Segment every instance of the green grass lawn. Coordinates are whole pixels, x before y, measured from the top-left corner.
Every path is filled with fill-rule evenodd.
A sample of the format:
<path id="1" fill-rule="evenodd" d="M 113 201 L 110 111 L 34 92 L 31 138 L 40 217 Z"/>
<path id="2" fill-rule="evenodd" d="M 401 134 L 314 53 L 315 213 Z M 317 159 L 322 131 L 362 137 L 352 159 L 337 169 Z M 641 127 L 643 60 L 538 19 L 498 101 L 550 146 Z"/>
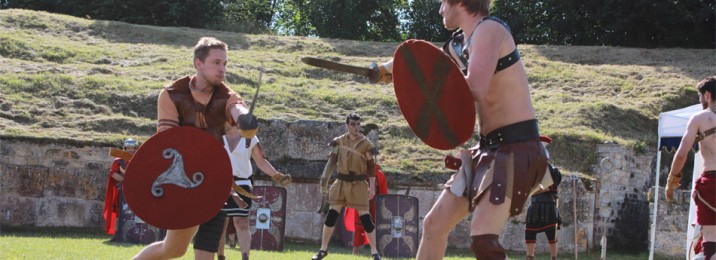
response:
<path id="1" fill-rule="evenodd" d="M 145 246 L 139 245 L 107 242 L 110 237 L 96 230 L 65 228 L 48 228 L 43 231 L 37 228 L 28 229 L 4 228 L 0 234 L 0 259 L 129 259 Z M 286 243 L 284 252 L 277 252 L 253 250 L 251 254 L 252 259 L 286 260 L 291 259 L 309 259 L 320 246 L 316 243 L 290 242 Z M 351 256 L 351 249 L 343 247 L 337 244 L 331 244 L 329 259 L 368 259 L 368 249 L 364 248 L 361 256 Z M 465 249 L 456 249 L 448 248 L 445 259 L 474 259 L 471 253 Z M 612 253 L 607 254 L 607 259 L 648 259 L 648 253 L 642 253 L 637 255 Z M 236 249 L 231 249 L 227 246 L 225 250 L 227 259 L 240 259 L 240 252 Z M 579 253 L 579 259 L 599 259 L 599 252 Z M 509 252 L 510 259 L 523 259 L 524 252 Z M 185 256 L 179 259 L 193 259 L 193 253 L 190 248 Z M 574 259 L 574 254 L 563 254 L 558 259 Z M 549 259 L 549 255 L 538 255 L 536 259 Z M 658 256 L 654 259 L 667 259 L 669 258 Z"/>

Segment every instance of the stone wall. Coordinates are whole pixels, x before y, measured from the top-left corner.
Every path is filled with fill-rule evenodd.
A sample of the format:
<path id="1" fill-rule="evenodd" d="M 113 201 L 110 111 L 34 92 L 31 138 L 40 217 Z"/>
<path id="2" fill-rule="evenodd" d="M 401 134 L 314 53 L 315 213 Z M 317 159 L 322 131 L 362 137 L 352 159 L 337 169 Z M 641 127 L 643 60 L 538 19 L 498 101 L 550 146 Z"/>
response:
<path id="1" fill-rule="evenodd" d="M 102 212 L 107 173 L 113 159 L 107 155 L 108 147 L 98 147 L 35 143 L 31 141 L 6 140 L 0 139 L 0 224 L 10 226 L 55 226 L 103 228 Z M 647 225 L 651 219 L 645 193 L 653 181 L 652 166 L 653 156 L 638 154 L 628 148 L 612 144 L 605 144 L 598 147 L 599 164 L 594 166 L 595 177 L 578 177 L 582 174 L 562 171 L 565 175 L 559 190 L 560 206 L 564 226 L 557 232 L 561 254 L 574 252 L 575 246 L 579 252 L 600 248 L 598 243 L 602 235 L 608 236 L 610 242 L 618 241 L 636 230 L 623 229 L 624 225 Z M 331 138 L 344 132 L 343 124 L 308 121 L 287 122 L 278 120 L 262 121 L 260 136 L 266 155 L 278 170 L 293 174 L 295 182 L 288 188 L 286 237 L 290 239 L 318 241 L 323 223 L 323 216 L 314 212 L 319 203 L 317 179 L 323 168 L 327 152 L 326 145 Z M 685 236 L 688 211 L 688 199 L 684 203 L 660 204 L 657 236 L 656 247 L 656 254 L 676 255 L 679 245 L 668 241 L 684 241 L 679 236 Z M 396 182 L 396 174 L 390 173 L 388 177 L 392 193 L 403 194 L 410 188 L 410 195 L 419 198 L 419 215 L 422 220 L 443 191 L 437 183 L 428 185 L 424 183 L 406 184 L 405 177 Z M 524 252 L 524 213 L 508 220 L 500 239 L 506 249 Z M 469 234 L 470 218 L 466 217 L 450 234 L 449 246 L 468 249 L 470 241 Z M 548 252 L 546 238 L 539 234 L 537 252 Z M 258 179 L 256 185 L 273 185 L 266 178 Z M 377 131 L 371 131 L 368 137 L 377 142 Z"/>
<path id="2" fill-rule="evenodd" d="M 656 222 L 655 251 L 658 253 L 674 257 L 679 257 L 683 259 L 685 254 L 687 231 L 689 225 L 688 220 L 689 204 L 691 199 L 690 195 L 690 191 L 684 190 L 674 192 L 674 201 L 667 203 L 665 199 L 665 191 L 663 187 L 659 187 L 659 199 Z M 650 214 L 649 219 L 649 223 L 653 218 L 653 202 L 649 207 Z M 651 227 L 650 225 L 649 235 L 651 238 Z M 653 186 L 651 191 L 653 192 Z"/>
<path id="3" fill-rule="evenodd" d="M 649 224 L 647 220 L 649 213 L 647 198 L 648 188 L 652 185 L 653 175 L 652 163 L 654 158 L 653 154 L 639 154 L 627 147 L 614 144 L 602 144 L 597 147 L 599 163 L 593 167 L 599 191 L 595 211 L 595 227 L 593 239 L 598 242 L 604 234 L 607 238 L 609 248 L 626 250 L 638 248 L 646 248 L 648 244 L 648 236 Z"/>

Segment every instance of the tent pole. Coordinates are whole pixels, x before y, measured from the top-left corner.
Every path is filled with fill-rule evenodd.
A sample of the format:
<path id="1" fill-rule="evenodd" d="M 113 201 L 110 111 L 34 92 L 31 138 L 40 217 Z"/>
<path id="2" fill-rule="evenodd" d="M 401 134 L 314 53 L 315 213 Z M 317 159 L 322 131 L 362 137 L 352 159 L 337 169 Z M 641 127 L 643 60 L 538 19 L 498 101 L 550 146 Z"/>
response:
<path id="1" fill-rule="evenodd" d="M 659 196 L 659 188 L 660 172 L 661 150 L 661 138 L 659 138 L 658 143 L 657 151 L 656 172 L 656 176 L 654 188 L 654 203 L 652 220 L 651 225 L 651 234 L 650 245 L 649 260 L 653 260 L 654 255 L 655 241 L 656 223 L 658 210 Z"/>

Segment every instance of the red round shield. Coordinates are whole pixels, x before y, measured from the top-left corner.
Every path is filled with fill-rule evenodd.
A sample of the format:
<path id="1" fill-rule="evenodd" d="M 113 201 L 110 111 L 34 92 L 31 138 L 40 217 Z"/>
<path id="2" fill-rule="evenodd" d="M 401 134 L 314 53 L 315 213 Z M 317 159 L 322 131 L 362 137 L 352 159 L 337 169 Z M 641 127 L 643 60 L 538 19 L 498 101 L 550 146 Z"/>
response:
<path id="1" fill-rule="evenodd" d="M 165 229 L 182 229 L 201 224 L 215 216 L 225 203 L 229 195 L 232 183 L 231 164 L 226 151 L 220 143 L 205 131 L 192 127 L 176 127 L 156 134 L 146 141 L 136 152 L 127 167 L 123 186 L 126 202 L 138 217 L 151 225 Z"/>
<path id="2" fill-rule="evenodd" d="M 453 149 L 467 141 L 473 132 L 476 116 L 472 95 L 464 76 L 456 65 L 446 54 L 431 43 L 420 40 L 407 40 L 398 47 L 394 55 L 393 74 L 394 89 L 401 112 L 415 134 L 425 143 L 431 147 L 443 150 Z"/>

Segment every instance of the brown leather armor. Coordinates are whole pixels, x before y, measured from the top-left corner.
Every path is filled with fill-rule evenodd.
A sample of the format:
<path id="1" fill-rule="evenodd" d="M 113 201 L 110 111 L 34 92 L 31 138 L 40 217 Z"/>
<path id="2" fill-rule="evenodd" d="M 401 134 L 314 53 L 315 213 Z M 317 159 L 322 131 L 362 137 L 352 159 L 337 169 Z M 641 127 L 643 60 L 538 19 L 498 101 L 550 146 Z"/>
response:
<path id="1" fill-rule="evenodd" d="M 221 141 L 221 136 L 225 134 L 224 125 L 227 119 L 226 112 L 226 103 L 229 97 L 230 90 L 226 85 L 222 84 L 213 88 L 213 93 L 210 100 L 206 106 L 194 101 L 189 86 L 191 78 L 188 76 L 175 81 L 166 89 L 171 99 L 176 106 L 179 117 L 179 125 L 184 126 L 196 126 L 197 113 L 202 113 L 206 120 L 206 125 L 204 129 L 218 140 Z"/>

